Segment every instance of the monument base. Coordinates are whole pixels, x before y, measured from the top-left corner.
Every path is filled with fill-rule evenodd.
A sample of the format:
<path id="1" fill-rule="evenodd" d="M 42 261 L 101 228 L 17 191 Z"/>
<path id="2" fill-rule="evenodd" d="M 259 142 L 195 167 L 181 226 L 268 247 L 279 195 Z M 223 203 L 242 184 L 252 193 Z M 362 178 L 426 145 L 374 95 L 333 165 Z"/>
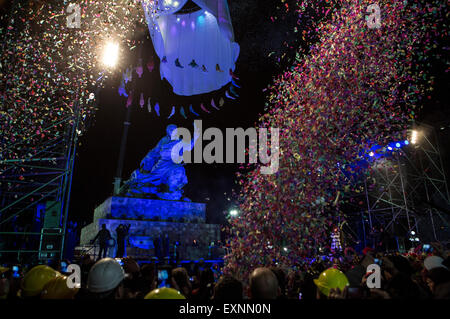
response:
<path id="1" fill-rule="evenodd" d="M 205 218 L 206 204 L 199 203 L 118 197 L 111 197 L 95 209 L 93 222 L 81 230 L 80 246 L 88 246 L 95 237 L 104 223 L 117 243 L 116 228 L 121 224 L 130 225 L 129 235 L 126 240 L 127 244 L 126 255 L 138 259 L 149 259 L 156 256 L 163 257 L 170 256 L 171 259 L 175 258 L 179 260 L 193 260 L 201 258 L 220 258 L 224 255 L 213 248 L 220 239 L 220 226 L 215 224 L 205 224 Z M 109 249 L 108 256 L 115 257 L 117 245 Z"/>

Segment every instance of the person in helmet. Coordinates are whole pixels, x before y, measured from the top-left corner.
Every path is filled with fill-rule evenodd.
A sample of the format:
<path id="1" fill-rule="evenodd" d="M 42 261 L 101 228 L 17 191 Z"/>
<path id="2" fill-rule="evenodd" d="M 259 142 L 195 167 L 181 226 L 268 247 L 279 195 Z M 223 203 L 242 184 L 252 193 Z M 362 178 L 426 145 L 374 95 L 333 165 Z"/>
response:
<path id="1" fill-rule="evenodd" d="M 329 268 L 322 272 L 317 279 L 314 279 L 314 282 L 317 287 L 317 299 L 326 299 L 330 298 L 330 293 L 337 291 L 342 292 L 349 286 L 349 282 L 345 274 L 339 270 L 334 268 Z"/>
<path id="2" fill-rule="evenodd" d="M 73 299 L 77 293 L 79 289 L 77 288 L 69 288 L 67 284 L 67 276 L 57 276 L 49 281 L 44 287 L 41 295 L 41 299 Z"/>
<path id="3" fill-rule="evenodd" d="M 111 258 L 104 258 L 95 263 L 89 271 L 87 287 L 88 291 L 88 299 L 124 299 L 124 290 L 123 281 L 125 278 L 125 272 L 121 265 L 115 260 Z"/>
<path id="4" fill-rule="evenodd" d="M 19 293 L 21 298 L 30 299 L 39 299 L 47 283 L 61 274 L 50 267 L 45 265 L 38 265 L 33 268 L 25 274 L 21 284 L 21 289 Z"/>
<path id="5" fill-rule="evenodd" d="M 166 287 L 162 287 L 164 288 L 159 288 L 152 291 L 147 294 L 144 298 L 145 299 L 186 299 L 180 292 L 175 289 Z"/>

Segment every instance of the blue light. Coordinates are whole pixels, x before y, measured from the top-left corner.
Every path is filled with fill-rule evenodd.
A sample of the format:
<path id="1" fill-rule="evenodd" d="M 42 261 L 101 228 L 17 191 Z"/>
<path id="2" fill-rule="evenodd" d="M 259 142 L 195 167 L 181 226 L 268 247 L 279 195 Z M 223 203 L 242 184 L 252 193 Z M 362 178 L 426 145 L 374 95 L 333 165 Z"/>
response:
<path id="1" fill-rule="evenodd" d="M 409 145 L 409 141 L 407 140 L 405 140 L 404 143 L 405 145 Z"/>
<path id="2" fill-rule="evenodd" d="M 399 147 L 400 149 L 401 145 L 400 143 L 396 143 L 395 145 L 398 149 Z"/>

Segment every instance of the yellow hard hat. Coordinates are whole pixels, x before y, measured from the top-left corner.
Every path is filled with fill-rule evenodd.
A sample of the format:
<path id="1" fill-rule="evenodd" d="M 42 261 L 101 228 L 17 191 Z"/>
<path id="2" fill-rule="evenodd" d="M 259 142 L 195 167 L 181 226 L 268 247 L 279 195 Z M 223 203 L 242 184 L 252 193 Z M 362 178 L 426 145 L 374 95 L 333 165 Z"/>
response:
<path id="1" fill-rule="evenodd" d="M 164 288 L 159 288 L 152 291 L 147 294 L 144 299 L 186 299 L 180 292 L 172 288 L 162 287 Z"/>
<path id="2" fill-rule="evenodd" d="M 69 288 L 67 284 L 67 276 L 57 276 L 49 281 L 43 288 L 41 299 L 73 299 L 79 289 L 75 288 Z"/>
<path id="3" fill-rule="evenodd" d="M 337 269 L 333 268 L 329 268 L 321 273 L 318 279 L 314 279 L 314 282 L 319 289 L 321 293 L 328 297 L 330 292 L 330 289 L 334 289 L 338 288 L 342 291 L 346 286 L 349 286 L 349 282 L 347 278 L 344 273 Z"/>
<path id="4" fill-rule="evenodd" d="M 34 266 L 30 271 L 27 272 L 22 281 L 21 286 L 22 289 L 21 296 L 26 297 L 30 297 L 39 295 L 42 291 L 45 285 L 51 280 L 61 274 L 50 267 L 45 265 Z"/>
<path id="5" fill-rule="evenodd" d="M 1 266 L 0 267 L 0 274 L 4 274 L 2 273 L 9 271 L 9 268 Z"/>

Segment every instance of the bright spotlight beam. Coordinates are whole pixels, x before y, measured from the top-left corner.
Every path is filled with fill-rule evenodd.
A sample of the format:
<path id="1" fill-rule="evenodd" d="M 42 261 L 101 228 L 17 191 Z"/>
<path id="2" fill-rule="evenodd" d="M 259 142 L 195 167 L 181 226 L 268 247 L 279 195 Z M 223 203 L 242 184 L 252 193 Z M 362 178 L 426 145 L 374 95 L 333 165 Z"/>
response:
<path id="1" fill-rule="evenodd" d="M 418 133 L 416 130 L 413 130 L 411 136 L 411 144 L 415 144 L 417 143 Z"/>
<path id="2" fill-rule="evenodd" d="M 102 60 L 104 65 L 108 67 L 113 67 L 117 64 L 119 56 L 119 44 L 114 42 L 108 42 L 104 49 L 103 55 L 103 59 Z"/>
<path id="3" fill-rule="evenodd" d="M 230 211 L 229 214 L 234 217 L 238 215 L 238 211 L 234 209 Z"/>

